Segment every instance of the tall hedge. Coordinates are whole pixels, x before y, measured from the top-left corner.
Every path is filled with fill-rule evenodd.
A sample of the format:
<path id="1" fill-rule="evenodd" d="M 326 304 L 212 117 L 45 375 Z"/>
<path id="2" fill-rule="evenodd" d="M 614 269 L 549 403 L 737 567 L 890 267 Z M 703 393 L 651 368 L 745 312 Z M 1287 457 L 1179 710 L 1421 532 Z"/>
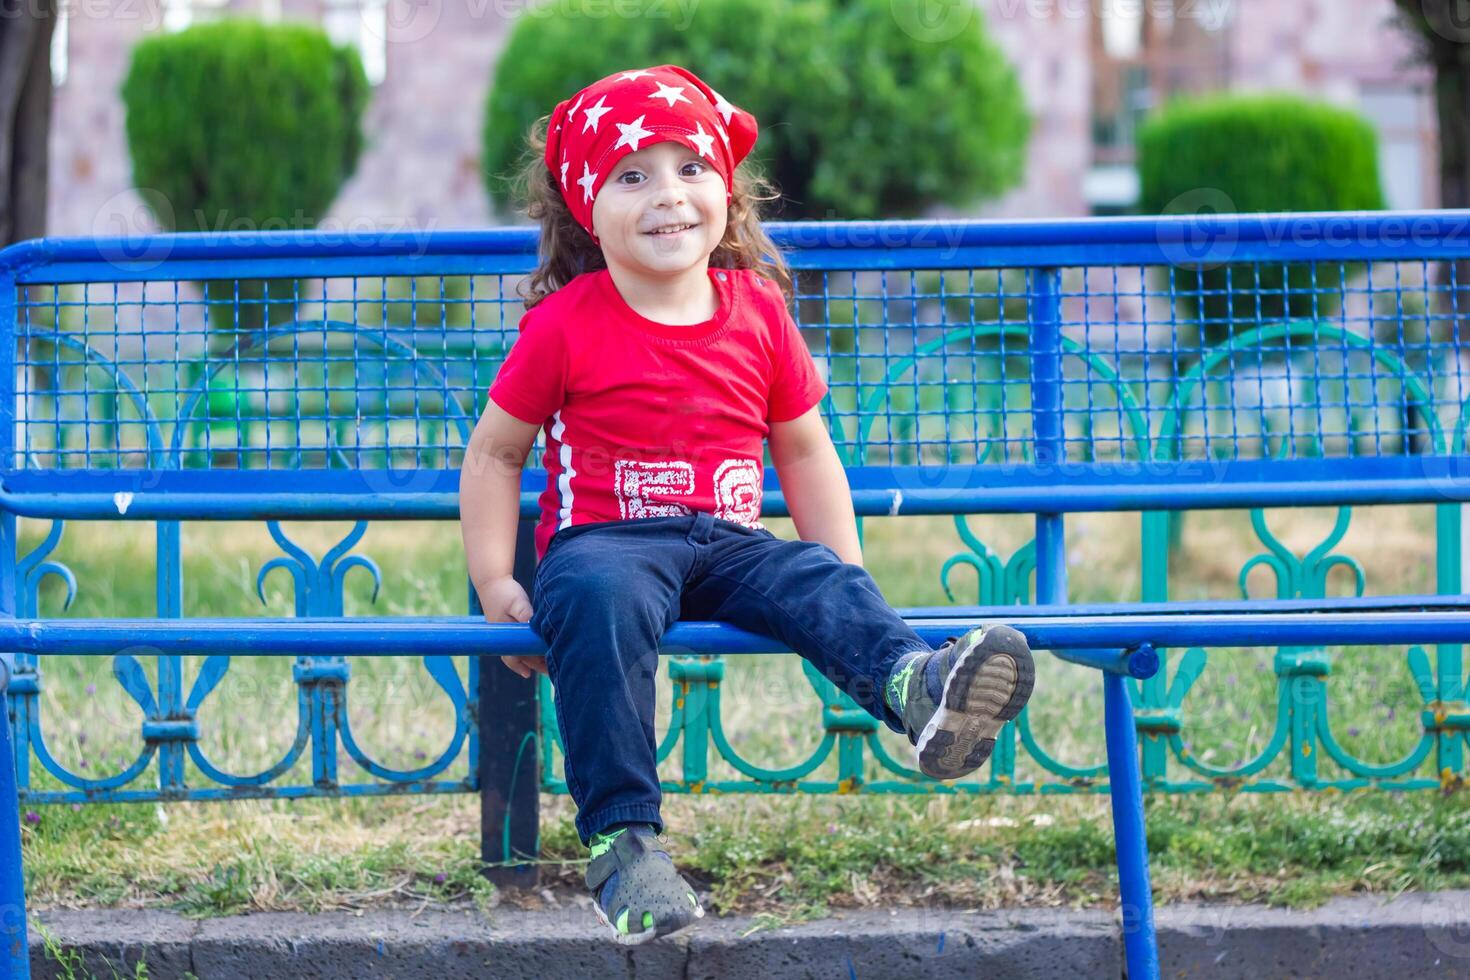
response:
<path id="1" fill-rule="evenodd" d="M 363 144 L 361 119 L 371 91 L 355 49 L 334 45 L 319 28 L 288 24 L 268 25 L 246 19 L 228 19 L 144 39 L 133 48 L 130 67 L 121 90 L 134 183 L 164 229 L 190 232 L 311 228 L 317 225 L 354 169 Z M 259 305 L 242 307 L 241 327 L 267 323 Z M 242 299 L 260 297 L 261 287 L 242 283 Z M 271 285 L 271 301 L 290 292 L 289 283 Z M 220 288 L 233 292 L 232 284 L 211 285 L 211 300 Z"/>
<path id="2" fill-rule="evenodd" d="M 912 216 L 937 203 L 962 207 L 1002 193 L 1020 182 L 1030 123 L 1016 74 L 985 28 L 979 10 L 930 30 L 919 16 L 897 16 L 920 0 L 703 0 L 684 23 L 676 4 L 663 16 L 596 16 L 607 5 L 558 0 L 526 11 L 517 22 L 498 63 L 486 109 L 483 161 L 490 195 L 502 209 L 513 205 L 508 177 L 516 170 L 528 125 L 579 88 L 620 69 L 663 63 L 683 64 L 758 119 L 762 132 L 752 156 L 756 166 L 779 185 L 787 201 L 780 217 L 863 219 Z"/>
<path id="3" fill-rule="evenodd" d="M 1170 104 L 1140 128 L 1137 141 L 1141 211 L 1159 213 L 1375 210 L 1384 206 L 1379 174 L 1376 133 L 1368 122 L 1352 111 L 1287 95 L 1219 96 Z M 1175 270 L 1175 288 L 1183 315 L 1199 317 L 1207 343 L 1217 343 L 1245 323 L 1330 314 L 1337 306 L 1342 267 L 1331 260 L 1316 266 L 1293 264 L 1284 282 L 1281 265 L 1222 265 L 1200 271 L 1186 264 Z"/>

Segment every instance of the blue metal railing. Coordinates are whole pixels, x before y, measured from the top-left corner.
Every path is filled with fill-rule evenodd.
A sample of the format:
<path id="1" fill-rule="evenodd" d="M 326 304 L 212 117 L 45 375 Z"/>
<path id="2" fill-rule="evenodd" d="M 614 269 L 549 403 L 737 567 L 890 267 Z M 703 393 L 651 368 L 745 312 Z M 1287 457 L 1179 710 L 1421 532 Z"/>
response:
<path id="1" fill-rule="evenodd" d="M 832 390 L 822 407 L 848 471 L 858 515 L 955 514 L 1002 513 L 1036 514 L 1034 607 L 1025 570 L 995 592 L 996 605 L 905 611 L 925 638 L 937 640 L 982 617 L 1016 621 L 1035 646 L 1102 670 L 1124 904 L 1142 912 L 1127 938 L 1131 975 L 1147 975 L 1148 892 L 1141 789 L 1210 788 L 1171 781 L 1183 698 L 1209 647 L 1278 643 L 1309 650 L 1279 665 L 1283 681 L 1324 676 L 1309 651 L 1342 643 L 1436 643 L 1433 677 L 1423 649 L 1408 659 L 1436 721 L 1401 765 L 1353 764 L 1321 727 L 1321 746 L 1351 771 L 1335 785 L 1439 785 L 1416 766 L 1463 771 L 1460 646 L 1470 635 L 1459 593 L 1458 503 L 1470 495 L 1460 264 L 1470 256 L 1470 214 L 1265 215 L 988 223 L 819 223 L 769 226 L 797 273 L 794 313 Z M 0 647 L 8 664 L 20 791 L 32 800 L 180 798 L 481 790 L 474 708 L 485 690 L 474 655 L 462 680 L 451 656 L 540 649 L 524 627 L 489 627 L 474 619 L 341 620 L 343 579 L 350 568 L 378 569 L 352 550 L 369 519 L 455 520 L 460 453 L 520 316 L 514 283 L 536 259 L 532 228 L 336 240 L 309 232 L 38 240 L 0 251 L 0 327 L 13 333 L 0 374 L 0 610 Z M 1437 504 L 1438 596 L 1341 602 L 1297 587 L 1283 603 L 1200 608 L 1169 604 L 1164 509 L 1412 502 Z M 112 655 L 122 686 L 143 710 L 146 751 L 118 777 L 89 781 L 44 753 L 38 656 L 59 652 Z M 387 648 L 424 660 L 458 720 L 450 747 L 428 766 L 398 772 L 370 761 L 341 719 L 348 657 Z M 72 573 L 51 558 L 68 519 L 157 521 L 157 619 L 36 620 L 39 580 Z M 299 622 L 182 619 L 182 520 L 265 520 L 285 555 L 267 564 L 292 575 Z M 294 654 L 301 718 L 292 751 L 260 775 L 229 776 L 201 752 L 191 725 L 237 652 Z M 1143 510 L 1142 606 L 1067 606 L 1065 514 L 1095 510 Z M 841 694 L 816 685 L 845 789 L 930 791 L 849 721 Z M 1100 790 L 1103 781 L 1048 760 L 1025 727 L 1005 734 L 986 791 Z M 715 624 L 680 624 L 666 639 L 681 679 L 714 654 L 770 651 L 770 641 Z M 320 559 L 289 538 L 276 521 L 307 518 L 361 522 Z M 1327 785 L 1294 751 L 1317 738 L 1300 716 L 1290 740 L 1294 785 Z M 16 553 L 17 515 L 52 520 L 51 534 L 29 556 Z M 1014 779 L 1017 741 L 1066 786 Z M 523 482 L 522 513 L 531 517 L 544 474 L 533 468 Z M 61 790 L 37 790 L 28 776 L 33 751 Z M 209 658 L 187 692 L 180 663 L 185 653 Z M 766 514 L 785 513 L 775 473 L 767 471 Z M 133 644 L 159 657 L 156 687 L 141 671 Z M 373 779 L 347 783 L 338 770 L 339 744 L 356 772 Z M 310 783 L 286 780 L 310 745 Z M 675 726 L 709 749 L 693 712 Z M 134 787 L 157 751 L 159 786 Z M 544 769 L 557 742 L 540 718 Z M 189 762 L 216 787 L 189 785 Z M 884 776 L 866 779 L 865 745 Z"/>

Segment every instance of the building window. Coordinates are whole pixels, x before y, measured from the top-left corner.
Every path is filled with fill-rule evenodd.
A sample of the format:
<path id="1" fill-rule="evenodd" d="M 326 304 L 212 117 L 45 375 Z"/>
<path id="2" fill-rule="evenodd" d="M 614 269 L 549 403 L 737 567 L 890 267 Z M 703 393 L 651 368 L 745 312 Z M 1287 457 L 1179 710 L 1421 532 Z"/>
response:
<path id="1" fill-rule="evenodd" d="M 1433 103 L 1428 93 L 1415 85 L 1405 84 L 1363 85 L 1359 95 L 1359 110 L 1377 131 L 1380 178 L 1387 208 L 1394 210 L 1416 210 L 1428 206 L 1438 195 L 1433 192 L 1437 174 L 1437 160 L 1434 153 L 1437 124 L 1433 114 Z"/>
<path id="2" fill-rule="evenodd" d="M 1083 189 L 1094 213 L 1105 214 L 1131 211 L 1137 205 L 1139 182 L 1136 167 L 1136 132 L 1151 111 L 1175 98 L 1192 96 L 1227 88 L 1229 76 L 1227 31 L 1231 20 L 1231 4 L 1138 3 L 1134 0 L 1103 0 L 1096 7 L 1091 30 L 1092 94 L 1092 158 Z"/>
<path id="3" fill-rule="evenodd" d="M 166 32 L 178 32 L 186 29 L 194 23 L 216 19 L 224 11 L 228 4 L 228 0 L 162 0 L 163 27 Z"/>
<path id="4" fill-rule="evenodd" d="M 1102 45 L 1103 49 L 1109 58 L 1118 61 L 1127 61 L 1138 57 L 1142 44 L 1144 22 L 1142 7 L 1103 3 L 1098 12 Z"/>
<path id="5" fill-rule="evenodd" d="M 58 6 L 51 40 L 50 55 L 50 63 L 53 85 L 59 87 L 65 82 L 68 73 L 69 33 L 69 17 L 67 5 L 63 3 Z"/>
<path id="6" fill-rule="evenodd" d="M 367 80 L 376 87 L 386 77 L 387 49 L 387 0 L 324 0 L 323 27 L 329 38 L 337 44 L 351 46 L 359 52 Z"/>

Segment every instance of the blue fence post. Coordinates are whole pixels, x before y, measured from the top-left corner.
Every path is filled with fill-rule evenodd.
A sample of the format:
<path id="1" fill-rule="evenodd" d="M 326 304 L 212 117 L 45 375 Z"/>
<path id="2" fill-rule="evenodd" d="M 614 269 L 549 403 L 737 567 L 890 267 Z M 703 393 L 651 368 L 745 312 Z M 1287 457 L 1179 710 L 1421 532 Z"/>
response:
<path id="1" fill-rule="evenodd" d="M 30 977 L 20 827 L 20 817 L 8 697 L 7 693 L 13 660 L 9 654 L 0 654 L 0 706 L 6 706 L 0 716 L 0 932 L 4 945 L 0 953 L 0 978 L 11 980 Z M 7 520 L 14 520 L 13 515 L 4 515 Z"/>
<path id="2" fill-rule="evenodd" d="M 540 748 L 537 744 L 537 692 L 541 675 L 523 678 L 509 670 L 494 657 L 482 657 L 480 663 L 477 712 L 481 806 L 481 847 L 486 879 L 499 887 L 536 887 L 538 883 L 539 832 Z M 513 575 L 531 597 L 535 572 L 534 521 L 524 518 L 519 524 Z M 471 615 L 483 613 L 472 583 L 469 590 Z"/>
<path id="3" fill-rule="evenodd" d="M 26 978 L 30 977 L 21 845 L 17 766 L 8 688 L 15 669 L 15 655 L 0 652 L 0 936 L 4 945 L 0 952 L 0 978 Z M 0 466 L 13 466 L 16 416 L 15 355 L 17 304 L 17 287 L 13 273 L 0 269 Z M 17 517 L 12 513 L 0 513 L 0 617 L 15 617 L 18 593 L 16 575 Z"/>
<path id="4" fill-rule="evenodd" d="M 1043 470 L 1058 467 L 1063 461 L 1065 452 L 1063 419 L 1064 401 L 1060 319 L 1061 271 L 1055 268 L 1031 269 L 1029 293 L 1031 392 L 1034 457 L 1034 465 Z M 1065 552 L 1064 519 L 1060 513 L 1037 513 L 1036 520 L 1036 602 L 1046 604 L 1065 604 L 1067 589 Z"/>
<path id="5" fill-rule="evenodd" d="M 158 521 L 155 529 L 156 551 L 156 605 L 159 618 L 183 618 L 182 591 L 181 525 L 179 521 Z M 158 682 L 158 713 L 160 722 L 178 721 L 185 717 L 181 656 L 159 654 L 157 658 Z M 183 740 L 172 738 L 159 743 L 159 785 L 162 793 L 183 796 L 186 790 L 185 767 L 187 748 Z"/>
<path id="6" fill-rule="evenodd" d="M 1103 672 L 1108 770 L 1120 887 L 1122 927 L 1128 980 L 1157 980 L 1160 975 L 1154 923 L 1141 782 L 1134 715 L 1125 677 L 1117 673 Z"/>
<path id="7" fill-rule="evenodd" d="M 1122 908 L 1122 925 L 1129 980 L 1155 980 L 1159 975 L 1134 716 L 1124 676 L 1103 671 L 1107 751 Z M 1031 390 L 1035 463 L 1040 467 L 1058 468 L 1065 460 L 1063 364 L 1060 299 L 1061 275 L 1059 268 L 1034 269 L 1029 296 L 1031 336 Z M 1060 605 L 1067 603 L 1067 574 L 1063 515 L 1038 513 L 1036 519 L 1036 602 Z"/>

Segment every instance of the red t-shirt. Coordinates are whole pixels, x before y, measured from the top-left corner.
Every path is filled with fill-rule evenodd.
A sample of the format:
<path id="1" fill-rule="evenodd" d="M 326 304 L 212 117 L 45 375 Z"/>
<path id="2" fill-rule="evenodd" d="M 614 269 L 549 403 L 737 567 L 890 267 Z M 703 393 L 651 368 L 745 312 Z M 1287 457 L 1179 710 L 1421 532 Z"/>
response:
<path id="1" fill-rule="evenodd" d="M 818 403 L 827 391 L 777 285 L 749 270 L 709 269 L 721 305 L 714 318 L 695 325 L 667 325 L 643 317 L 626 304 L 607 269 L 579 275 L 523 315 L 517 338 L 488 393 L 508 413 L 526 422 L 545 423 L 547 487 L 540 497 L 542 515 L 535 534 L 538 559 L 557 530 L 575 524 L 706 512 L 741 525 L 759 526 L 763 470 L 763 442 L 771 423 L 797 418 Z"/>

